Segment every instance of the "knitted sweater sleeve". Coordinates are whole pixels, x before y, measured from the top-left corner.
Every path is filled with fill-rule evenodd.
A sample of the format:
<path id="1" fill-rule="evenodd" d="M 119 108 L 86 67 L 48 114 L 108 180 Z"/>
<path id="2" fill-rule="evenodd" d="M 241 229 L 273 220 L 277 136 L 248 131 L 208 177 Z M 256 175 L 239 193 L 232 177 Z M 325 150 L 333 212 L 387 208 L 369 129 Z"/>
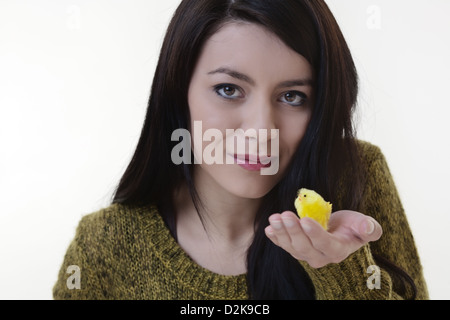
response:
<path id="1" fill-rule="evenodd" d="M 106 258 L 106 252 L 105 248 L 102 244 L 102 232 L 98 229 L 99 224 L 97 215 L 89 215 L 82 218 L 78 225 L 75 236 L 67 250 L 61 267 L 59 272 L 57 281 L 53 288 L 53 298 L 56 300 L 94 300 L 107 299 L 108 285 L 108 279 L 112 269 L 107 265 L 110 259 Z"/>
<path id="2" fill-rule="evenodd" d="M 420 261 L 412 233 L 391 174 L 384 156 L 378 147 L 368 144 L 361 145 L 367 170 L 367 181 L 363 198 L 362 213 L 372 216 L 380 223 L 383 229 L 383 235 L 378 241 L 367 244 L 352 254 L 340 264 L 330 264 L 322 268 L 314 269 L 304 262 L 300 262 L 310 277 L 316 289 L 316 299 L 372 299 L 395 300 L 404 299 L 411 296 L 414 288 L 392 268 L 388 264 L 384 264 L 377 258 L 380 256 L 399 267 L 408 274 L 413 281 L 417 290 L 416 299 L 428 299 L 428 293 Z"/>

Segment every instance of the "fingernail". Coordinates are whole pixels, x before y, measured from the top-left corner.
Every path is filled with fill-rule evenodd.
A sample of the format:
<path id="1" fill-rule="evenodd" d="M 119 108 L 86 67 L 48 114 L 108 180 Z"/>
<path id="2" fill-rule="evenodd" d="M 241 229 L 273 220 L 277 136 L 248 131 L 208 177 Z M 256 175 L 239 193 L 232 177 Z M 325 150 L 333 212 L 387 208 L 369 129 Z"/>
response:
<path id="1" fill-rule="evenodd" d="M 272 227 L 267 227 L 266 230 L 267 235 L 270 237 L 272 237 L 274 234 Z"/>
<path id="2" fill-rule="evenodd" d="M 307 233 L 311 231 L 312 230 L 311 226 L 307 223 L 303 223 L 305 224 L 302 224 L 302 227 L 305 233 L 306 231 Z"/>
<path id="3" fill-rule="evenodd" d="M 282 228 L 282 222 L 279 220 L 275 220 L 271 222 L 272 227 L 277 230 L 283 229 Z"/>
<path id="4" fill-rule="evenodd" d="M 290 228 L 294 226 L 295 226 L 295 221 L 291 219 L 283 219 L 283 221 L 284 225 L 288 228 Z"/>
<path id="5" fill-rule="evenodd" d="M 371 234 L 374 232 L 375 226 L 374 222 L 370 220 L 367 220 L 366 223 L 366 234 L 370 235 Z"/>

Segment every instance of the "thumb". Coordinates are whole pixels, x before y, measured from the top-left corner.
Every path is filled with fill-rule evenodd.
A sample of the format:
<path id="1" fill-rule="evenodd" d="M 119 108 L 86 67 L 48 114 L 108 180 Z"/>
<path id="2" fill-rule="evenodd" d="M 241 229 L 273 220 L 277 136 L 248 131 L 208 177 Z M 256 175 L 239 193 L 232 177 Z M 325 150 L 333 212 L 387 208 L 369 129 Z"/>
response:
<path id="1" fill-rule="evenodd" d="M 362 221 L 360 221 L 352 228 L 360 239 L 366 242 L 369 242 L 378 240 L 381 236 L 383 232 L 381 226 L 377 221 L 370 217 L 366 216 Z"/>

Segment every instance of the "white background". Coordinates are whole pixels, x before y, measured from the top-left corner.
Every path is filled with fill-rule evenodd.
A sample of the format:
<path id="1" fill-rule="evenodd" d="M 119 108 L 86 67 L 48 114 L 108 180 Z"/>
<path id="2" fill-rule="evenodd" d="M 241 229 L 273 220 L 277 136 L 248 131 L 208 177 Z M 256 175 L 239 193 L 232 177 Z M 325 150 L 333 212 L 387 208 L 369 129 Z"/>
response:
<path id="1" fill-rule="evenodd" d="M 165 30 L 179 0 L 95 0 L 0 0 L 0 299 L 49 299 L 65 252 L 81 216 L 108 205 L 113 191 L 134 150 L 144 118 L 153 73 Z M 448 38 L 450 27 L 450 1 L 442 0 L 327 0 L 352 49 L 361 79 L 358 119 L 359 137 L 380 146 L 387 159 L 404 204 L 418 247 L 432 299 L 448 299 L 450 254 L 447 236 L 450 219 L 449 196 L 450 164 L 449 139 L 450 44 Z"/>

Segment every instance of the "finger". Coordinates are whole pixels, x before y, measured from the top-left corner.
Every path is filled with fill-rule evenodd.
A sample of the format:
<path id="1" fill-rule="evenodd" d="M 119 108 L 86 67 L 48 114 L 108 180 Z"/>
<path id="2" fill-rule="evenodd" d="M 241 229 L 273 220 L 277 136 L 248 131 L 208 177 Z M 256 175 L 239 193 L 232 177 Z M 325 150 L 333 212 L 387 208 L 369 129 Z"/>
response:
<path id="1" fill-rule="evenodd" d="M 272 228 L 273 234 L 276 237 L 277 245 L 288 251 L 291 250 L 291 240 L 289 235 L 287 232 L 283 222 L 280 214 L 275 214 L 270 217 L 269 218 L 270 227 Z"/>
<path id="2" fill-rule="evenodd" d="M 282 219 L 285 225 L 287 231 L 291 240 L 291 249 L 290 253 L 298 260 L 309 261 L 307 262 L 311 264 L 321 265 L 325 257 L 323 253 L 317 250 L 312 244 L 309 237 L 305 232 L 302 227 L 301 221 L 294 213 L 290 212 L 286 212 L 282 214 Z"/>
<path id="3" fill-rule="evenodd" d="M 291 241 L 291 246 L 295 251 L 306 255 L 312 246 L 308 237 L 303 230 L 301 225 L 300 220 L 297 215 L 290 211 L 282 213 L 281 217 L 285 228 L 288 234 Z"/>
<path id="4" fill-rule="evenodd" d="M 376 220 L 371 217 L 358 212 L 347 211 L 347 214 L 352 214 L 352 219 L 353 219 L 352 223 L 350 227 L 352 231 L 354 236 L 360 240 L 361 242 L 365 243 L 378 240 L 382 234 L 382 228 L 380 224 Z"/>
<path id="5" fill-rule="evenodd" d="M 266 235 L 275 245 L 280 246 L 279 243 L 279 242 L 272 227 L 270 225 L 265 228 L 265 233 Z"/>
<path id="6" fill-rule="evenodd" d="M 376 220 L 371 217 L 355 211 L 344 210 L 338 211 L 332 214 L 328 230 L 331 234 L 332 233 L 341 226 L 347 224 L 350 231 L 354 238 L 356 238 L 359 242 L 364 243 L 377 240 L 381 237 L 382 233 L 382 227 Z"/>
<path id="7" fill-rule="evenodd" d="M 369 216 L 365 216 L 365 219 L 357 224 L 357 228 L 356 230 L 359 235 L 359 238 L 365 242 L 377 241 L 381 236 L 383 232 L 382 233 L 382 228 L 380 224 L 375 220 Z"/>
<path id="8" fill-rule="evenodd" d="M 332 262 L 336 263 L 341 261 L 346 258 L 347 252 L 343 247 L 342 243 L 325 230 L 321 225 L 314 220 L 309 218 L 302 218 L 301 221 L 302 226 L 310 240 L 313 247 L 324 256 Z"/>

